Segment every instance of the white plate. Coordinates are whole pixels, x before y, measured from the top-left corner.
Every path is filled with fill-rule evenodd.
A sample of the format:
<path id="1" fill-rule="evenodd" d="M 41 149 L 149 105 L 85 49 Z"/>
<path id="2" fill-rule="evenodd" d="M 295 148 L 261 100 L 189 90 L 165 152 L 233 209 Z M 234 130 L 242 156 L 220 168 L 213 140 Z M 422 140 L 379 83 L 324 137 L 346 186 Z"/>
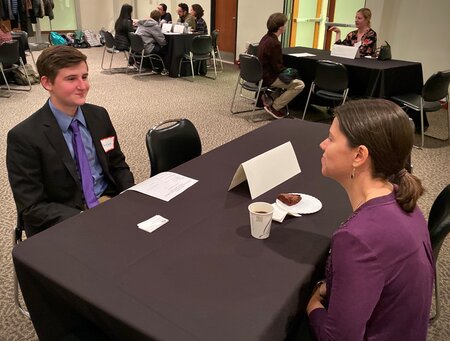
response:
<path id="1" fill-rule="evenodd" d="M 309 214 L 314 213 L 318 211 L 322 208 L 322 204 L 320 200 L 310 195 L 299 193 L 291 193 L 294 194 L 300 194 L 302 198 L 300 202 L 294 205 L 290 206 L 283 203 L 278 199 L 276 199 L 276 204 L 282 209 L 286 211 L 301 214 Z"/>

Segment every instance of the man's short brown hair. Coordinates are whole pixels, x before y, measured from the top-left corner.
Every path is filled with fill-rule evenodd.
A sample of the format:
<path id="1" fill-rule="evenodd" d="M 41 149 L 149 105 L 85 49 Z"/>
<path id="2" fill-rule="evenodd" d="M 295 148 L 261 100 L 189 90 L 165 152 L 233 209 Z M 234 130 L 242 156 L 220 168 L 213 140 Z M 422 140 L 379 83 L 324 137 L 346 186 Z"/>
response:
<path id="1" fill-rule="evenodd" d="M 161 15 L 159 11 L 158 10 L 154 10 L 150 13 L 150 17 L 156 21 L 159 22 L 161 17 Z"/>
<path id="2" fill-rule="evenodd" d="M 62 45 L 47 47 L 40 55 L 36 63 L 36 66 L 40 77 L 46 76 L 49 80 L 53 83 L 58 73 L 61 69 L 77 65 L 81 62 L 85 62 L 87 64 L 87 57 L 77 49 L 73 47 Z"/>
<path id="3" fill-rule="evenodd" d="M 274 14 L 270 15 L 267 21 L 267 27 L 268 31 L 273 33 L 277 32 L 279 28 L 285 25 L 287 21 L 287 18 L 285 14 L 281 13 L 272 13 Z"/>

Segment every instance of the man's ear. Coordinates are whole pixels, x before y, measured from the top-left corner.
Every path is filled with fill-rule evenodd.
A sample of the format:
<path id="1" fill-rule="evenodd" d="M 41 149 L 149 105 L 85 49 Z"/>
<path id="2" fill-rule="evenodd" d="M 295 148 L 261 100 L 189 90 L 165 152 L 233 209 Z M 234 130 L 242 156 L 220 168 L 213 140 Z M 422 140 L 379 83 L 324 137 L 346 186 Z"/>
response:
<path id="1" fill-rule="evenodd" d="M 52 88 L 52 84 L 50 80 L 47 76 L 42 76 L 40 80 L 41 84 L 44 88 L 45 90 L 50 91 Z"/>

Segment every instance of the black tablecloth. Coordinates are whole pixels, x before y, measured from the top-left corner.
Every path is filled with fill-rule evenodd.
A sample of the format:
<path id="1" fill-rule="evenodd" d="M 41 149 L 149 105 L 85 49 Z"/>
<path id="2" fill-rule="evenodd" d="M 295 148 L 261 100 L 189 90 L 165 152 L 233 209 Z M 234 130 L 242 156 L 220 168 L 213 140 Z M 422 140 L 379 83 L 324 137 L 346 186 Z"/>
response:
<path id="1" fill-rule="evenodd" d="M 316 64 L 317 60 L 330 60 L 344 64 L 347 68 L 349 76 L 349 96 L 359 98 L 367 97 L 386 98 L 396 95 L 408 93 L 416 93 L 420 94 L 423 84 L 422 63 L 397 60 L 390 60 L 382 61 L 375 59 L 360 58 L 356 59 L 350 59 L 331 56 L 329 51 L 303 47 L 283 48 L 283 57 L 285 66 L 298 69 L 300 77 L 304 81 L 306 86 L 304 91 L 298 96 L 292 104 L 294 106 L 303 106 L 307 96 L 311 82 L 314 80 Z M 306 53 L 314 54 L 314 56 L 300 57 L 289 55 L 295 53 Z"/>
<path id="2" fill-rule="evenodd" d="M 319 143 L 327 135 L 328 125 L 287 119 L 274 122 L 243 136 L 174 169 L 178 173 L 200 181 L 168 203 L 136 192 L 130 191 L 32 237 L 14 248 L 13 257 L 18 279 L 35 328 L 41 340 L 55 340 L 76 329 L 90 325 L 104 332 L 110 340 L 283 340 L 293 317 L 304 310 L 314 280 L 323 276 L 323 264 L 328 252 L 330 236 L 351 211 L 345 192 L 337 183 L 321 176 L 321 153 Z M 264 241 L 251 238 L 247 206 L 252 202 L 246 182 L 229 192 L 227 190 L 238 164 L 287 141 L 292 141 L 302 172 L 254 200 L 274 202 L 278 193 L 291 191 L 310 194 L 322 200 L 323 206 L 320 212 L 299 218 L 287 217 L 281 225 L 274 221 L 270 237 Z M 170 221 L 151 234 L 138 229 L 136 225 L 156 214 L 166 217 Z"/>

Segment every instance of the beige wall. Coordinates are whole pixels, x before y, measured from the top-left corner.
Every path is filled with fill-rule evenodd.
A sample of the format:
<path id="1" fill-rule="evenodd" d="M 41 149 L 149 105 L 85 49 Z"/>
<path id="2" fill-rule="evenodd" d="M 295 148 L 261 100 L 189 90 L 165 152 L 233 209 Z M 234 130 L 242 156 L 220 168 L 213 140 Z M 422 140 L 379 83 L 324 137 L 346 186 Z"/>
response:
<path id="1" fill-rule="evenodd" d="M 262 1 L 258 0 L 239 0 L 238 3 L 237 29 L 236 60 L 239 54 L 245 51 L 247 43 L 259 42 L 263 35 L 267 33 L 266 23 L 269 16 L 275 12 L 283 12 L 283 8 L 284 0 L 278 0 Z"/>
<path id="2" fill-rule="evenodd" d="M 450 32 L 450 0 L 434 0 L 430 1 L 416 0 L 383 0 L 380 7 L 379 0 L 367 0 L 367 6 L 372 9 L 374 19 L 380 18 L 379 26 L 377 31 L 380 44 L 387 40 L 392 47 L 393 58 L 398 59 L 414 61 L 418 61 L 422 63 L 424 81 L 432 74 L 436 71 L 450 69 L 450 40 L 448 36 Z"/>

